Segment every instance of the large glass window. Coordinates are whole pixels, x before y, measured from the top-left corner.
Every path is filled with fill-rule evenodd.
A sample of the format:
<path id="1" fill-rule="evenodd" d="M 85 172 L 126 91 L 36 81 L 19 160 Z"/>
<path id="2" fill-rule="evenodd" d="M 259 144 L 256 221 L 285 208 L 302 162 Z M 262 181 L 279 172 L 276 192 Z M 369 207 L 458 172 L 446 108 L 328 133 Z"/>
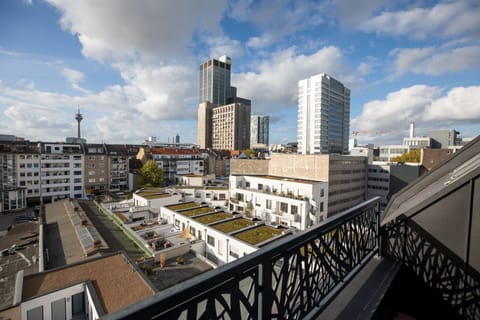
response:
<path id="1" fill-rule="evenodd" d="M 215 246 L 215 238 L 209 235 L 207 237 L 207 243 L 212 246 Z"/>
<path id="2" fill-rule="evenodd" d="M 72 316 L 78 315 L 79 314 L 84 313 L 85 309 L 84 297 L 84 293 L 82 292 L 72 296 Z"/>

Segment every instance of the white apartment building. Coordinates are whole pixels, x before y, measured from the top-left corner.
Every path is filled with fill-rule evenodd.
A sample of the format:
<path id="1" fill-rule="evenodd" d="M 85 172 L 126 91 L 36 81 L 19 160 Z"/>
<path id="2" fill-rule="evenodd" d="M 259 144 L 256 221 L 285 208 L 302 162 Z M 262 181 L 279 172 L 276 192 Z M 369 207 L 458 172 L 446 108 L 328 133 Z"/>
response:
<path id="1" fill-rule="evenodd" d="M 40 148 L 41 158 L 39 163 L 40 169 L 35 168 L 35 163 L 32 163 L 33 169 L 40 171 L 41 183 L 40 197 L 51 201 L 55 201 L 59 199 L 70 198 L 82 198 L 85 196 L 84 187 L 84 156 L 80 144 L 52 143 L 41 143 Z M 27 176 L 30 172 L 35 173 L 30 166 L 28 155 L 24 162 L 20 158 L 19 163 L 20 168 L 19 173 L 25 172 Z"/>
<path id="2" fill-rule="evenodd" d="M 171 206 L 161 207 L 159 218 L 170 224 L 173 224 L 175 229 L 180 231 L 187 230 L 197 240 L 205 240 L 205 247 L 202 247 L 202 255 L 204 254 L 206 258 L 218 265 L 228 263 L 255 251 L 260 247 L 268 243 L 291 233 L 292 229 L 282 228 L 276 228 L 271 226 L 265 225 L 265 222 L 246 218 L 242 215 L 225 212 L 221 209 L 217 209 L 191 202 L 186 202 Z"/>
<path id="3" fill-rule="evenodd" d="M 319 181 L 269 176 L 259 176 L 235 175 L 230 177 L 230 203 L 229 207 L 230 211 L 242 212 L 248 216 L 260 218 L 268 223 L 282 225 L 303 230 L 324 220 L 327 216 L 328 192 L 328 183 Z"/>
<path id="4" fill-rule="evenodd" d="M 375 162 L 368 166 L 367 181 L 367 194 L 368 198 L 372 198 L 376 196 L 380 196 L 380 206 L 381 210 L 385 209 L 387 205 L 389 199 L 390 183 L 390 164 L 383 162 Z"/>
<path id="5" fill-rule="evenodd" d="M 304 154 L 324 154 L 335 153 L 344 154 L 348 153 L 350 112 L 350 90 L 344 86 L 341 82 L 326 74 L 318 74 L 302 80 L 298 81 L 298 152 Z"/>
<path id="6" fill-rule="evenodd" d="M 384 146 L 380 146 L 379 151 L 379 161 L 381 161 L 390 162 L 392 158 L 400 156 L 410 150 L 410 147 L 407 145 L 386 145 Z"/>
<path id="7" fill-rule="evenodd" d="M 40 155 L 37 153 L 29 153 L 16 154 L 16 171 L 18 186 L 26 189 L 26 198 L 40 198 L 40 160 L 39 162 Z"/>
<path id="8" fill-rule="evenodd" d="M 199 150 L 197 149 L 169 148 L 152 147 L 147 153 L 150 153 L 152 158 L 163 171 L 165 180 L 175 181 L 175 175 L 183 175 L 187 174 L 202 175 L 204 174 L 204 160 Z M 139 154 L 144 152 L 143 150 Z"/>

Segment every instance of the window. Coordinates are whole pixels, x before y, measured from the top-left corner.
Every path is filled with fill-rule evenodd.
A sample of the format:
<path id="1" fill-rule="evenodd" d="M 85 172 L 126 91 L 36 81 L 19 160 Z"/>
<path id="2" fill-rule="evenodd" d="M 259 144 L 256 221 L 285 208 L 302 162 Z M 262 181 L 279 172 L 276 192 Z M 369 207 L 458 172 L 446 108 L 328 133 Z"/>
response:
<path id="1" fill-rule="evenodd" d="M 245 184 L 246 188 L 249 188 L 250 186 L 250 182 L 247 181 Z"/>
<path id="2" fill-rule="evenodd" d="M 74 175 L 80 175 L 83 173 L 80 171 L 74 171 Z"/>
<path id="3" fill-rule="evenodd" d="M 207 243 L 212 246 L 215 247 L 215 238 L 209 235 L 207 235 Z"/>
<path id="4" fill-rule="evenodd" d="M 288 212 L 288 204 L 283 202 L 280 202 L 280 211 L 284 212 Z"/>
<path id="5" fill-rule="evenodd" d="M 320 211 L 323 212 L 324 210 L 324 202 L 321 202 L 320 205 Z"/>
<path id="6" fill-rule="evenodd" d="M 43 319 L 43 306 L 38 306 L 37 308 L 31 309 L 27 311 L 27 320 L 39 320 Z"/>
<path id="7" fill-rule="evenodd" d="M 293 214 L 291 215 L 298 214 L 298 207 L 295 205 L 291 205 L 291 212 L 289 213 Z"/>
<path id="8" fill-rule="evenodd" d="M 258 190 L 261 190 L 259 191 L 263 190 L 263 184 L 258 184 Z"/>
<path id="9" fill-rule="evenodd" d="M 320 195 L 322 197 L 324 197 L 324 190 L 322 187 Z"/>
<path id="10" fill-rule="evenodd" d="M 238 253 L 231 251 L 229 252 L 230 256 L 231 256 L 235 258 L 239 258 L 239 257 Z"/>
<path id="11" fill-rule="evenodd" d="M 95 183 L 96 182 L 95 178 L 89 178 L 88 182 L 91 183 Z"/>
<path id="12" fill-rule="evenodd" d="M 85 310 L 84 309 L 85 304 L 84 301 L 84 293 L 82 292 L 72 296 L 72 316 L 84 313 Z"/>
<path id="13" fill-rule="evenodd" d="M 271 209 L 272 207 L 272 201 L 268 199 L 266 201 L 266 207 L 267 209 Z"/>

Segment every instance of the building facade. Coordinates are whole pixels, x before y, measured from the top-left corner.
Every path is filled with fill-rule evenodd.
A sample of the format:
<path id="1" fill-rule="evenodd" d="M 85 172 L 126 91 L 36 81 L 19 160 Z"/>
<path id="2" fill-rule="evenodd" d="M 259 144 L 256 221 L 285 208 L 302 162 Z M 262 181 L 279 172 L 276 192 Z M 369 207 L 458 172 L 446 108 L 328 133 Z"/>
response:
<path id="1" fill-rule="evenodd" d="M 324 182 L 328 182 L 328 188 L 324 191 L 329 197 L 325 196 L 325 205 L 327 209 L 327 218 L 362 202 L 367 197 L 367 172 L 368 158 L 361 156 L 331 155 L 310 155 L 277 153 L 273 153 L 271 160 L 255 160 L 231 159 L 231 175 L 266 175 L 278 177 L 282 177 L 286 179 L 303 179 Z M 321 206 L 317 202 L 317 207 Z"/>
<path id="2" fill-rule="evenodd" d="M 85 183 L 86 194 L 90 194 L 101 193 L 109 190 L 109 163 L 107 154 L 105 146 L 102 144 L 84 144 L 85 160 L 85 173 L 84 177 Z"/>
<path id="3" fill-rule="evenodd" d="M 197 111 L 198 115 L 197 130 L 197 143 L 201 149 L 210 148 L 212 147 L 212 115 L 213 105 L 210 101 L 205 101 L 200 103 Z"/>
<path id="4" fill-rule="evenodd" d="M 265 145 L 267 148 L 269 144 L 269 116 L 261 115 L 251 115 L 250 134 L 250 146 L 253 147 L 256 145 Z"/>
<path id="5" fill-rule="evenodd" d="M 228 99 L 236 95 L 235 88 L 230 87 L 231 69 L 232 62 L 230 57 L 223 56 L 218 59 L 211 59 L 200 65 L 200 99 L 199 103 L 205 102 L 209 102 L 216 106 L 226 104 Z"/>
<path id="6" fill-rule="evenodd" d="M 250 126 L 251 106 L 248 100 L 216 107 L 212 109 L 212 149 L 233 150 L 243 150 L 250 147 Z"/>
<path id="7" fill-rule="evenodd" d="M 348 153 L 350 110 L 350 90 L 337 80 L 326 74 L 320 74 L 298 81 L 298 152 L 304 154 L 324 154 L 335 153 L 344 154 Z"/>
<path id="8" fill-rule="evenodd" d="M 327 217 L 328 190 L 328 183 L 319 181 L 268 176 L 230 176 L 230 191 L 231 197 L 229 207 L 229 211 L 245 213 L 248 216 L 261 219 L 267 223 L 275 225 L 282 225 L 288 227 L 293 227 L 299 230 L 304 230 L 311 226 L 315 225 L 322 221 Z"/>
<path id="9" fill-rule="evenodd" d="M 201 153 L 198 149 L 168 148 L 154 147 L 147 151 L 144 150 L 139 153 L 146 153 L 145 159 L 150 158 L 156 162 L 159 168 L 163 170 L 164 178 L 166 183 L 175 181 L 175 176 L 188 174 L 203 175 L 204 173 L 204 160 Z"/>
<path id="10" fill-rule="evenodd" d="M 40 198 L 44 200 L 53 202 L 60 199 L 71 198 L 82 198 L 85 196 L 84 181 L 84 156 L 82 148 L 80 144 L 55 143 L 40 143 L 40 147 L 41 157 L 39 165 L 40 169 L 33 168 L 33 172 L 27 155 L 26 159 L 20 159 L 19 163 L 20 169 L 20 176 L 24 171 L 27 176 L 27 185 L 28 183 L 28 175 L 38 170 L 40 173 Z M 22 185 L 22 180 L 19 184 Z"/>

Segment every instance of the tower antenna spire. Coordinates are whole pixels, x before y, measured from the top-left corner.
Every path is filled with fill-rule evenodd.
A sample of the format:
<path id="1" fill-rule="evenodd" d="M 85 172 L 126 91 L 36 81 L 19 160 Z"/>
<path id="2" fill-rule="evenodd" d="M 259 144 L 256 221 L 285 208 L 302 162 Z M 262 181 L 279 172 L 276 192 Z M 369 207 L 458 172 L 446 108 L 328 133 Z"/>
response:
<path id="1" fill-rule="evenodd" d="M 81 138 L 80 123 L 83 119 L 83 117 L 81 113 L 80 114 L 80 109 L 78 106 L 78 111 L 76 115 L 75 114 L 75 119 L 76 119 L 78 124 L 77 125 L 77 137 L 80 141 Z"/>

